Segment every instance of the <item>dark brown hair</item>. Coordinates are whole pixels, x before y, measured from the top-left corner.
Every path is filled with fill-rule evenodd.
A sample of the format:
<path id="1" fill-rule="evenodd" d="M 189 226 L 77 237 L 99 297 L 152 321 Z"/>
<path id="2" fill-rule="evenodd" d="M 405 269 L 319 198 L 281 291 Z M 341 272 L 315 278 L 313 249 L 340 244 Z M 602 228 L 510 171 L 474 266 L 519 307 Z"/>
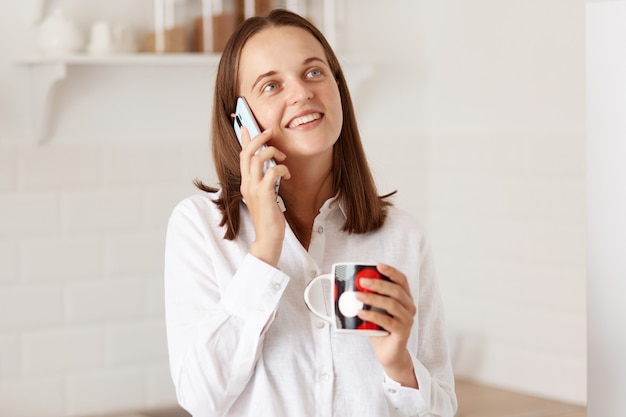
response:
<path id="1" fill-rule="evenodd" d="M 240 223 L 240 205 L 242 198 L 240 191 L 241 179 L 239 160 L 240 148 L 233 129 L 231 115 L 234 111 L 239 85 L 238 73 L 241 51 L 248 40 L 256 34 L 269 27 L 290 26 L 300 28 L 308 32 L 319 41 L 325 51 L 328 62 L 337 82 L 341 98 L 343 117 L 343 127 L 333 149 L 333 166 L 332 170 L 334 191 L 341 202 L 346 215 L 346 221 L 342 230 L 351 233 L 365 233 L 381 228 L 387 216 L 388 197 L 395 193 L 379 196 L 365 155 L 357 125 L 354 110 L 345 78 L 337 57 L 321 32 L 311 23 L 297 14 L 281 9 L 274 9 L 266 17 L 253 17 L 246 20 L 239 26 L 226 45 L 221 57 L 217 72 L 214 97 L 211 134 L 213 158 L 222 193 L 216 203 L 222 212 L 221 226 L 227 226 L 225 238 L 233 241 L 238 234 Z M 195 185 L 202 190 L 209 192 L 218 192 L 216 188 L 207 186 L 197 179 Z M 286 218 L 290 221 L 289 210 L 287 206 Z"/>

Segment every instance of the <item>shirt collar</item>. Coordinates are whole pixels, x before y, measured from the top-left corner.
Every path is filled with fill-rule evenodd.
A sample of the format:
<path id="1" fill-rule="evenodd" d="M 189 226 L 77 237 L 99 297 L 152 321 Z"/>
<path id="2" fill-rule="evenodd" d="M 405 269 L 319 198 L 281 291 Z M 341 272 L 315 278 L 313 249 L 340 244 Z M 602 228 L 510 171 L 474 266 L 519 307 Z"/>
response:
<path id="1" fill-rule="evenodd" d="M 343 199 L 340 198 L 339 195 L 335 195 L 334 197 L 330 198 L 324 203 L 320 209 L 320 213 L 327 213 L 335 209 L 339 209 L 343 216 L 347 218 L 344 204 Z"/>
<path id="2" fill-rule="evenodd" d="M 328 213 L 335 209 L 339 209 L 343 217 L 347 219 L 344 201 L 340 198 L 338 194 L 333 197 L 326 200 L 318 212 L 323 213 Z M 286 210 L 282 197 L 278 196 L 278 202 L 281 207 L 281 211 L 285 212 Z M 242 199 L 243 205 L 247 205 L 244 199 Z M 221 189 L 219 192 L 221 196 Z"/>

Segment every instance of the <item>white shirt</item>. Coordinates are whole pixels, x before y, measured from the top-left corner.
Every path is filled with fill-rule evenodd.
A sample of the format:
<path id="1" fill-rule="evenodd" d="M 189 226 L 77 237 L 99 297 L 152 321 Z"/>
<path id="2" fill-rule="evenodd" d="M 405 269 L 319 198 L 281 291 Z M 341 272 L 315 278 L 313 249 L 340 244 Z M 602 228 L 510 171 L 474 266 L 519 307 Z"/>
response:
<path id="1" fill-rule="evenodd" d="M 168 225 L 165 259 L 165 285 L 166 319 L 171 371 L 179 403 L 195 417 L 250 416 L 273 417 L 315 417 L 454 416 L 457 406 L 441 302 L 429 246 L 416 222 L 401 210 L 391 207 L 385 225 L 377 231 L 365 234 L 351 234 L 341 231 L 345 218 L 339 204 L 327 200 L 316 218 L 308 253 L 288 226 L 278 269 L 267 264 L 247 253 L 255 235 L 248 209 L 242 203 L 240 234 L 234 241 L 224 240 L 225 227 L 220 227 L 221 213 L 212 201 L 218 195 L 204 194 L 187 198 L 174 209 Z M 314 276 L 331 272 L 333 262 L 381 262 L 394 266 L 407 275 L 418 310 L 408 345 L 420 390 L 401 386 L 387 377 L 374 355 L 368 337 L 335 333 L 329 325 L 309 312 L 303 300 L 304 287 Z"/>

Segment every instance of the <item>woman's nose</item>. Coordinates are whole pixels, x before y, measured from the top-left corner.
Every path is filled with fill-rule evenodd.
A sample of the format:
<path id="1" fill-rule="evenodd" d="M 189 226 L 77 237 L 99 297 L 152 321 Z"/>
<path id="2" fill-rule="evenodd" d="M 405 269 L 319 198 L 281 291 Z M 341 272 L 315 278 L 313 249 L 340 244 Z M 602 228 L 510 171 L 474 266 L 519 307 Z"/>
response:
<path id="1" fill-rule="evenodd" d="M 307 101 L 313 98 L 313 91 L 307 83 L 303 81 L 295 81 L 291 83 L 290 89 L 289 104 L 297 104 L 304 101 Z"/>

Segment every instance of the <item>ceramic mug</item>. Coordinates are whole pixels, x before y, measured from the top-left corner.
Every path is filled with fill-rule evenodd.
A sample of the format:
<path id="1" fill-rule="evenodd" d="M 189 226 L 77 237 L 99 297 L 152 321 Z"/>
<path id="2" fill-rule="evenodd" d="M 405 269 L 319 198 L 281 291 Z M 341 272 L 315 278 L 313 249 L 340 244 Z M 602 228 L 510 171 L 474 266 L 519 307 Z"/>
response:
<path id="1" fill-rule="evenodd" d="M 360 279 L 383 279 L 389 281 L 389 279 L 378 271 L 375 264 L 361 263 L 344 263 L 335 263 L 332 268 L 332 273 L 316 276 L 306 287 L 304 293 L 304 301 L 311 312 L 320 318 L 329 322 L 335 331 L 342 333 L 346 333 L 371 336 L 381 336 L 389 334 L 386 330 L 371 322 L 361 320 L 357 315 L 359 310 L 363 309 L 367 310 L 384 311 L 364 304 L 356 298 L 356 292 L 373 292 L 362 287 L 360 283 Z M 322 281 L 329 281 L 329 299 L 332 300 L 330 314 L 322 313 L 326 308 L 317 304 L 311 293 L 316 288 L 321 286 Z"/>

